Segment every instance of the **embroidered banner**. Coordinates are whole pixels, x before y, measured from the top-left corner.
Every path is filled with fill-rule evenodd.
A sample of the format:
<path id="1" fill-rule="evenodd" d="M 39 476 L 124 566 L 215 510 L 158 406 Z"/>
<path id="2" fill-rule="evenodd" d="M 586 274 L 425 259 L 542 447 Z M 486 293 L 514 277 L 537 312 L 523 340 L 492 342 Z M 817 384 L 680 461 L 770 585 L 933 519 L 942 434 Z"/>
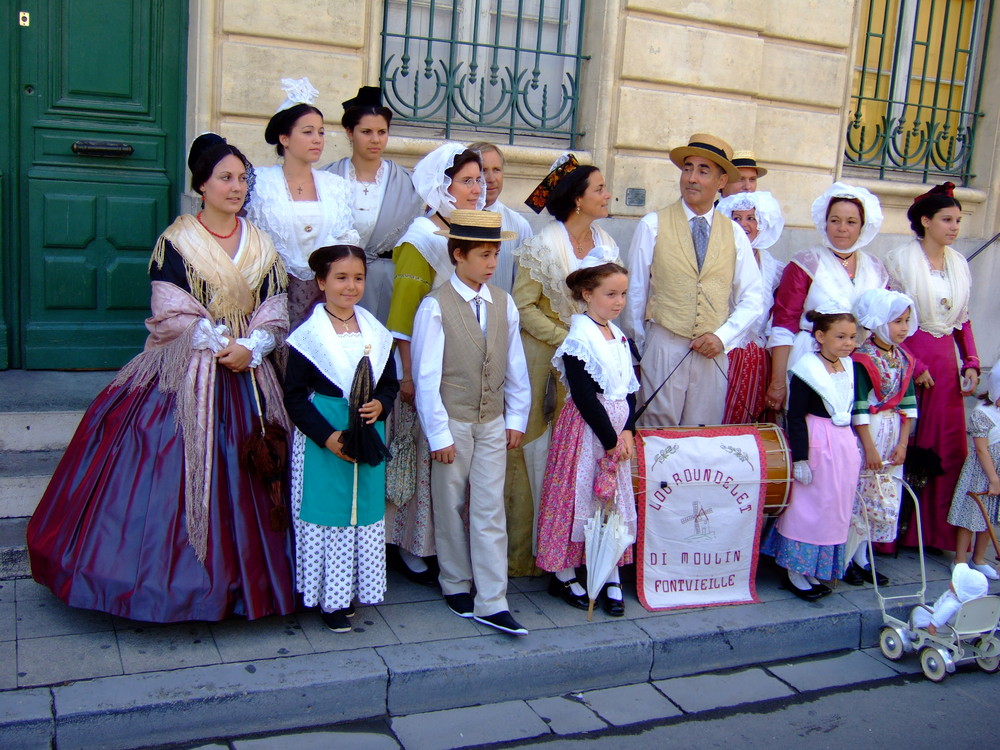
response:
<path id="1" fill-rule="evenodd" d="M 639 476 L 637 585 L 640 602 L 649 611 L 679 608 L 757 602 L 755 580 L 766 483 L 766 454 L 756 426 L 739 425 L 718 427 L 639 430 L 637 439 Z"/>

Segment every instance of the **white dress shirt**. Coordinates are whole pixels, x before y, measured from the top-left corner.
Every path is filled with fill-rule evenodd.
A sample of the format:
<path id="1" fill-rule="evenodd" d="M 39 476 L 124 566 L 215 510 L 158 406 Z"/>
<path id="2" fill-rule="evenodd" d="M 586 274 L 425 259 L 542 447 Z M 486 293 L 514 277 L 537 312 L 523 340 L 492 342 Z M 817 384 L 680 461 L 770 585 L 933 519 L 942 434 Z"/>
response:
<path id="1" fill-rule="evenodd" d="M 742 334 L 756 322 L 763 312 L 763 290 L 761 273 L 754 258 L 752 247 L 744 231 L 733 221 L 722 215 L 719 220 L 730 223 L 733 230 L 736 253 L 733 284 L 730 300 L 730 316 L 715 332 L 727 352 Z M 653 255 L 658 231 L 658 213 L 652 212 L 645 215 L 637 225 L 629 250 L 629 287 L 622 325 L 628 335 L 632 337 L 641 354 L 644 350 L 646 312 Z M 687 223 L 697 215 L 682 201 Z M 715 212 L 714 208 L 703 215 L 711 228 Z"/>
<path id="2" fill-rule="evenodd" d="M 449 426 L 449 417 L 440 392 L 445 341 L 440 305 L 434 296 L 428 295 L 422 301 L 415 316 L 412 343 L 412 357 L 416 404 L 419 418 L 432 451 L 443 449 L 455 444 Z M 520 324 L 517 308 L 510 295 L 505 295 L 507 299 L 508 353 L 504 387 L 505 427 L 523 433 L 526 429 L 530 404 L 530 389 L 526 362 L 520 335 Z M 489 303 L 493 302 L 489 287 L 485 285 L 477 291 L 469 287 L 453 273 L 450 282 L 459 295 L 470 304 L 475 315 L 477 296 Z M 480 307 L 480 325 L 485 334 L 488 306 L 483 303 Z"/>

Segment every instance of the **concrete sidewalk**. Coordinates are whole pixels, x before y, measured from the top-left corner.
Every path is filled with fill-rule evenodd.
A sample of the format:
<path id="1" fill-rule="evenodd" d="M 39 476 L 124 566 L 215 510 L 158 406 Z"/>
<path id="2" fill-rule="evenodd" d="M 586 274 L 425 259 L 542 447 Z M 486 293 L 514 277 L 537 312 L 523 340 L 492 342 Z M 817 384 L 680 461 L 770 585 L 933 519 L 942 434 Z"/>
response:
<path id="1" fill-rule="evenodd" d="M 509 599 L 514 616 L 532 631 L 526 638 L 512 638 L 449 613 L 436 589 L 417 586 L 391 573 L 386 603 L 358 610 L 352 634 L 331 634 L 313 610 L 255 621 L 151 625 L 67 607 L 30 579 L 0 582 L 0 745 L 7 747 L 92 747 L 135 747 L 318 726 L 384 716 L 393 717 L 476 705 L 525 700 L 640 683 L 876 645 L 882 615 L 871 587 L 840 587 L 818 603 L 806 604 L 778 586 L 783 573 L 762 556 L 758 579 L 759 604 L 657 613 L 646 612 L 627 588 L 627 616 L 617 619 L 596 611 L 594 621 L 545 592 L 546 578 L 512 580 Z M 899 558 L 879 557 L 879 570 L 894 579 L 889 593 L 915 593 L 920 574 L 916 554 L 904 551 Z M 943 591 L 950 574 L 946 557 L 927 557 L 928 601 Z"/>

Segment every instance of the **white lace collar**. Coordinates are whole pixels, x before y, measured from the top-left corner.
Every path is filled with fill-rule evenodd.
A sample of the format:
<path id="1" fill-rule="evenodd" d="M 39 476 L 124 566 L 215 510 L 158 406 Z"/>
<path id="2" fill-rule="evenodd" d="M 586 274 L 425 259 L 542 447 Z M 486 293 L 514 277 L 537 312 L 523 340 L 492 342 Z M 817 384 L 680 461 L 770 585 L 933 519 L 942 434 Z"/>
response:
<path id="1" fill-rule="evenodd" d="M 587 372 L 601 388 L 606 398 L 612 400 L 622 400 L 628 394 L 638 390 L 639 384 L 636 378 L 626 337 L 614 323 L 608 323 L 613 339 L 605 339 L 600 327 L 584 314 L 577 314 L 572 317 L 569 333 L 552 358 L 552 363 L 559 373 L 563 382 L 567 387 L 563 355 L 568 354 L 582 360 Z"/>
<path id="2" fill-rule="evenodd" d="M 845 371 L 836 377 L 827 370 L 818 353 L 811 352 L 804 355 L 792 366 L 791 372 L 804 382 L 821 397 L 834 425 L 839 426 L 851 425 L 851 408 L 853 404 L 853 361 L 848 357 L 839 359 Z M 851 383 L 849 388 L 841 383 L 847 379 Z"/>
<path id="3" fill-rule="evenodd" d="M 322 303 L 315 306 L 310 316 L 288 336 L 287 343 L 308 359 L 321 373 L 344 393 L 345 397 L 349 394 L 359 360 L 350 356 L 333 328 Z M 366 344 L 372 346 L 369 354 L 375 382 L 381 377 L 390 353 L 392 342 L 391 334 L 371 313 L 359 306 L 355 306 L 354 311 L 359 328 Z"/>

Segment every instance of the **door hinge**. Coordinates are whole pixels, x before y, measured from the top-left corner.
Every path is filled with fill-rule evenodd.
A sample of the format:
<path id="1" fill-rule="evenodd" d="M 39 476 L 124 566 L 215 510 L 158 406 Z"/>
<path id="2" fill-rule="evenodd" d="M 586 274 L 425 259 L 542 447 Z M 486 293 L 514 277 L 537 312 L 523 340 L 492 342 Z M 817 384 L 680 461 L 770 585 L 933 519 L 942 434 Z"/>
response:
<path id="1" fill-rule="evenodd" d="M 25 11 L 20 11 L 18 15 L 19 15 L 19 26 L 26 27 L 30 26 L 30 13 Z"/>

